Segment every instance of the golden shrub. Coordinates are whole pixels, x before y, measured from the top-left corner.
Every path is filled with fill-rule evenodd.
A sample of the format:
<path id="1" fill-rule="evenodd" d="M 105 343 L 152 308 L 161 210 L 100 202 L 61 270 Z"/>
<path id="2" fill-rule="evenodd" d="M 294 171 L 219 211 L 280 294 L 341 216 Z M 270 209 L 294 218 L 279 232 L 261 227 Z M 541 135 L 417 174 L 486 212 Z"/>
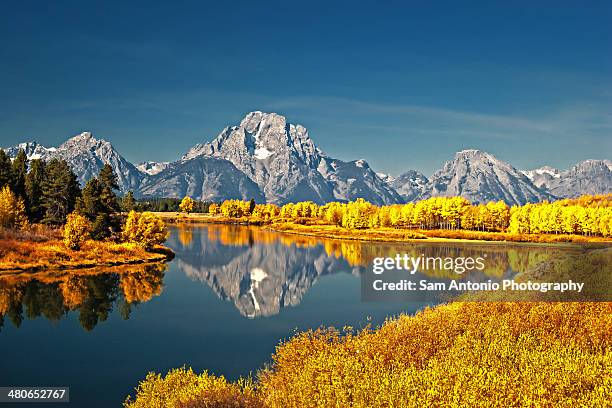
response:
<path id="1" fill-rule="evenodd" d="M 150 212 L 142 212 L 130 211 L 123 227 L 122 233 L 122 237 L 124 241 L 137 244 L 148 250 L 154 246 L 162 244 L 168 238 L 168 231 L 166 226 L 161 217 Z"/>
<path id="2" fill-rule="evenodd" d="M 28 223 L 26 214 L 24 201 L 13 193 L 8 186 L 4 186 L 0 191 L 0 227 L 18 229 L 23 229 L 27 227 Z"/>
<path id="3" fill-rule="evenodd" d="M 91 225 L 87 218 L 75 212 L 73 212 L 67 216 L 66 223 L 63 228 L 63 240 L 66 247 L 77 251 L 81 246 L 89 237 L 91 229 Z"/>
<path id="4" fill-rule="evenodd" d="M 364 407 L 423 407 L 446 406 L 508 407 L 531 406 L 605 406 L 612 397 L 611 375 L 612 361 L 612 303 L 465 303 L 448 305 L 426 310 L 414 316 L 402 316 L 387 323 L 377 331 L 365 330 L 356 334 L 325 330 L 303 333 L 277 348 L 272 367 L 261 374 L 258 388 L 266 407 L 312 407 L 341 406 Z"/>
<path id="5" fill-rule="evenodd" d="M 191 369 L 180 368 L 172 370 L 164 377 L 154 373 L 149 373 L 146 378 L 137 388 L 134 401 L 129 396 L 123 406 L 127 408 L 182 408 L 186 407 L 227 408 L 257 408 L 262 406 L 255 394 L 254 388 L 250 381 L 241 381 L 236 384 L 228 382 L 223 376 L 218 377 L 204 372 L 198 375 Z"/>

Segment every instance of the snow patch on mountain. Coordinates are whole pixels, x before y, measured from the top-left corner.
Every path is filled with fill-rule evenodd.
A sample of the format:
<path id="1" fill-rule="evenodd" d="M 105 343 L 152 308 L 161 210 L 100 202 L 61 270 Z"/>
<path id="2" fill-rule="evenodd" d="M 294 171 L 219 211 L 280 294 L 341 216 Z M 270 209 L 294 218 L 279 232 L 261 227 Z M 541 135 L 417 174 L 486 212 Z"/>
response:
<path id="1" fill-rule="evenodd" d="M 309 200 L 320 203 L 336 200 L 348 201 L 361 197 L 377 203 L 393 203 L 402 202 L 401 197 L 377 177 L 365 160 L 346 162 L 326 156 L 313 142 L 304 126 L 288 123 L 285 117 L 278 114 L 255 111 L 246 115 L 238 126 L 226 127 L 212 142 L 196 145 L 183 156 L 183 160 L 201 156 L 218 157 L 229 161 L 259 186 L 267 201 L 279 204 L 288 202 Z"/>
<path id="2" fill-rule="evenodd" d="M 148 175 L 154 175 L 159 173 L 164 170 L 169 166 L 170 162 L 159 162 L 148 161 L 139 163 L 135 167 L 140 171 Z"/>

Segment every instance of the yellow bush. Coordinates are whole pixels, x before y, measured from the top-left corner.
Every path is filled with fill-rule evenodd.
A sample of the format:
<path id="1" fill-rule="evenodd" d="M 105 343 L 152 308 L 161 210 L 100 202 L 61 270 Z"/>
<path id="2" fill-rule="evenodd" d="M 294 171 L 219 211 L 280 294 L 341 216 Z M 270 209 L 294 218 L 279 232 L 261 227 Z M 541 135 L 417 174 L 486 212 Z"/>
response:
<path id="1" fill-rule="evenodd" d="M 65 245 L 69 248 L 77 251 L 81 246 L 89 237 L 91 230 L 91 225 L 87 218 L 75 212 L 73 212 L 67 216 L 66 223 L 63 228 L 63 240 Z"/>
<path id="2" fill-rule="evenodd" d="M 261 375 L 258 387 L 266 407 L 315 407 L 338 406 L 367 407 L 399 407 L 470 406 L 493 407 L 544 406 L 605 406 L 612 398 L 611 370 L 612 366 L 612 340 L 609 335 L 612 330 L 612 303 L 465 303 L 438 307 L 390 321 L 378 330 L 343 335 L 332 329 L 301 334 L 277 348 L 272 367 Z"/>
<path id="3" fill-rule="evenodd" d="M 149 212 L 142 212 L 130 211 L 123 227 L 122 234 L 123 241 L 135 243 L 148 250 L 154 246 L 162 244 L 168 238 L 168 231 L 166 226 L 161 217 Z"/>
<path id="4" fill-rule="evenodd" d="M 195 200 L 194 200 L 188 196 L 185 196 L 179 205 L 180 210 L 183 212 L 189 213 L 193 211 L 195 204 Z"/>
<path id="5" fill-rule="evenodd" d="M 128 397 L 123 406 L 127 408 L 181 408 L 185 407 L 228 408 L 257 408 L 262 406 L 256 396 L 252 384 L 248 381 L 242 381 L 237 384 L 230 383 L 223 377 L 218 377 L 205 372 L 199 375 L 191 369 L 180 368 L 172 370 L 164 377 L 154 373 L 149 373 L 144 381 L 137 387 L 135 401 Z"/>
<path id="6" fill-rule="evenodd" d="M 19 229 L 27 228 L 28 222 L 26 214 L 24 201 L 13 193 L 8 186 L 4 186 L 0 191 L 0 227 Z"/>

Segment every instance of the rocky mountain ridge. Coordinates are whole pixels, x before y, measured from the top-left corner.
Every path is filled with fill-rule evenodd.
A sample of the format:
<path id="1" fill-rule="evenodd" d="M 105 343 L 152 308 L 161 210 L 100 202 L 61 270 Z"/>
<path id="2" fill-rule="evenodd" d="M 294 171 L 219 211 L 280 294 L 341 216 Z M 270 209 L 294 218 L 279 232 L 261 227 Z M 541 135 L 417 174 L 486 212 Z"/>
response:
<path id="1" fill-rule="evenodd" d="M 74 170 L 82 184 L 98 173 L 104 163 L 110 164 L 118 177 L 121 192 L 133 191 L 137 197 L 181 197 L 188 195 L 198 199 L 217 201 L 232 198 L 251 199 L 279 204 L 310 200 L 320 204 L 331 201 L 346 201 L 363 198 L 377 205 L 402 203 L 437 196 L 460 195 L 474 202 L 482 202 L 503 200 L 509 204 L 520 204 L 588 194 L 612 193 L 612 163 L 608 160 L 586 160 L 565 171 L 544 167 L 529 171 L 522 171 L 486 152 L 472 149 L 459 152 L 429 178 L 415 170 L 409 170 L 396 177 L 375 172 L 365 160 L 345 161 L 331 157 L 317 147 L 304 126 L 287 122 L 286 118 L 280 114 L 255 111 L 246 115 L 239 124 L 227 127 L 212 141 L 195 145 L 179 159 L 170 163 L 146 162 L 135 165 L 129 162 L 107 141 L 95 138 L 90 132 L 83 132 L 69 139 L 58 147 L 45 147 L 33 141 L 4 149 L 12 158 L 23 148 L 30 159 L 64 158 Z"/>

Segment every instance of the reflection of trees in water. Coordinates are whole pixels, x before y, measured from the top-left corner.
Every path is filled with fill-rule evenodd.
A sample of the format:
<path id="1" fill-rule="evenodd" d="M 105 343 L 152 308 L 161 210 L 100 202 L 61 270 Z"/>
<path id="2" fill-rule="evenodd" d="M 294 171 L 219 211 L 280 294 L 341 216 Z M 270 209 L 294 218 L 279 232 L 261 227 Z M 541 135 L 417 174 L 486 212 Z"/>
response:
<path id="1" fill-rule="evenodd" d="M 376 257 L 394 257 L 398 254 L 406 254 L 412 257 L 438 257 L 447 258 L 470 257 L 475 258 L 485 256 L 485 275 L 494 278 L 501 278 L 510 270 L 517 272 L 525 272 L 539 263 L 552 258 L 560 256 L 561 250 L 522 246 L 505 247 L 500 245 L 481 245 L 473 243 L 461 244 L 452 243 L 446 244 L 408 243 L 378 243 L 344 240 L 336 240 L 293 234 L 284 234 L 251 227 L 232 225 L 209 225 L 204 227 L 209 241 L 231 246 L 251 246 L 255 243 L 262 244 L 273 244 L 278 242 L 287 247 L 312 248 L 323 245 L 327 256 L 345 259 L 351 267 L 368 267 Z M 438 278 L 458 278 L 458 274 L 451 270 L 431 268 L 422 272 L 426 275 Z M 179 241 L 183 244 L 184 236 L 190 236 L 188 247 L 193 239 L 193 228 L 188 226 L 183 226 L 178 228 Z"/>
<path id="2" fill-rule="evenodd" d="M 193 228 L 184 225 L 178 228 L 178 238 L 181 244 L 185 247 L 189 247 L 193 240 Z"/>
<path id="3" fill-rule="evenodd" d="M 231 225 L 208 225 L 192 228 L 194 236 L 188 247 L 181 247 L 180 229 L 174 236 L 179 269 L 192 279 L 204 282 L 221 298 L 232 301 L 236 307 L 243 315 L 250 317 L 275 315 L 284 307 L 299 304 L 305 294 L 321 276 L 345 271 L 358 275 L 371 265 L 375 257 L 393 257 L 406 254 L 412 257 L 450 258 L 467 257 L 484 257 L 485 271 L 468 275 L 473 279 L 500 279 L 512 272 L 523 272 L 539 262 L 559 255 L 559 251 L 541 247 L 523 246 L 482 245 L 471 243 L 463 245 L 456 243 L 443 244 L 435 243 L 377 243 L 343 240 L 335 240 L 292 234 L 284 234 L 251 227 Z M 466 276 L 447 269 L 431 267 L 427 270 L 420 271 L 423 275 L 440 279 L 455 279 Z"/>
<path id="4" fill-rule="evenodd" d="M 52 321 L 59 321 L 71 311 L 78 312 L 81 326 L 88 331 L 92 330 L 99 322 L 106 321 L 115 305 L 124 319 L 128 319 L 132 307 L 136 304 L 145 302 L 161 293 L 166 264 L 155 265 L 132 266 L 130 271 L 80 271 L 76 273 L 65 272 L 61 273 L 54 272 L 32 275 L 13 275 L 0 278 L 0 328 L 6 318 L 19 328 L 25 316 L 29 319 L 44 317 Z"/>

